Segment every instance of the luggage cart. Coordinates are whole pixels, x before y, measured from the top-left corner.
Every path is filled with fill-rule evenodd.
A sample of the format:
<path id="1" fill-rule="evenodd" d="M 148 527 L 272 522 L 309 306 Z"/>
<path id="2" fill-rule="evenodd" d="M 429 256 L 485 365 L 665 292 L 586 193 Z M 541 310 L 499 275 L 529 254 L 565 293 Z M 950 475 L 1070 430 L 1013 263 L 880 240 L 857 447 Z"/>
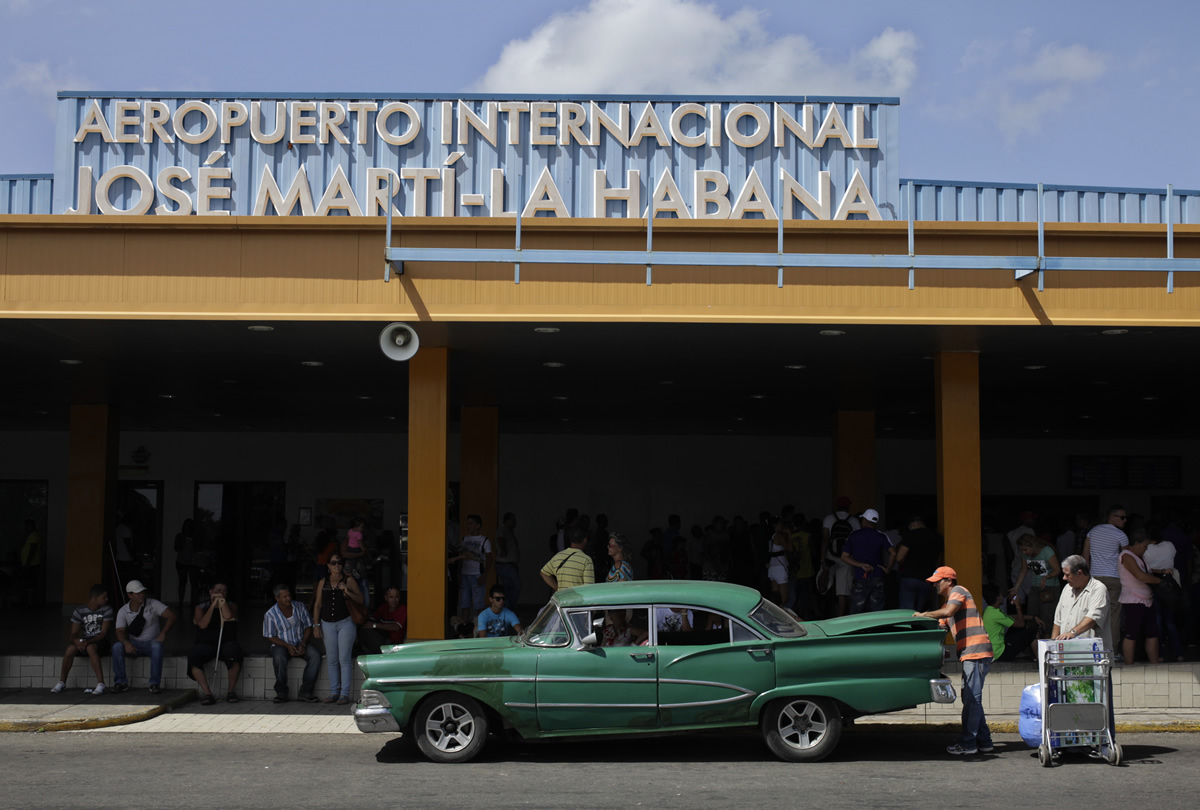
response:
<path id="1" fill-rule="evenodd" d="M 1121 764 L 1122 748 L 1113 740 L 1113 729 L 1109 723 L 1112 700 L 1110 675 L 1113 661 L 1112 650 L 1074 651 L 1046 649 L 1042 682 L 1042 740 L 1038 753 L 1042 767 L 1051 767 L 1057 750 L 1074 747 L 1097 748 L 1101 757 L 1114 766 Z M 1056 702 L 1049 702 L 1052 695 Z M 1084 700 L 1070 700 L 1080 697 Z"/>

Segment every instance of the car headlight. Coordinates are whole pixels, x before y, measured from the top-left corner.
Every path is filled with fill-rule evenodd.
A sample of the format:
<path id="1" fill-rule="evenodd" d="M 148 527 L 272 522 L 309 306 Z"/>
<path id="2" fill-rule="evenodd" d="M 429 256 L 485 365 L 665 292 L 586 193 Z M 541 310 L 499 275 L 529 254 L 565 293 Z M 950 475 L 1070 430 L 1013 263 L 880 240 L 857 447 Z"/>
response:
<path id="1" fill-rule="evenodd" d="M 380 707 L 390 709 L 390 703 L 382 693 L 376 690 L 365 689 L 361 691 L 360 704 L 362 708 Z"/>

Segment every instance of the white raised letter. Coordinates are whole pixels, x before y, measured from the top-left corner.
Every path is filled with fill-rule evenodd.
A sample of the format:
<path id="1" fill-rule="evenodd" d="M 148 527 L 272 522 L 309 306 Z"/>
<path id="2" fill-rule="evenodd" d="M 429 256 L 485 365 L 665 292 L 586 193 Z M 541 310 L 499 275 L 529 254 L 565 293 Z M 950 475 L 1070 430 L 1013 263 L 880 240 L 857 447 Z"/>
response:
<path id="1" fill-rule="evenodd" d="M 767 139 L 769 132 L 769 117 L 763 109 L 753 104 L 738 104 L 731 109 L 725 121 L 725 134 L 731 142 L 740 147 L 749 148 L 757 146 Z M 756 123 L 756 128 L 752 133 L 742 134 L 738 129 L 738 123 L 740 119 L 747 116 L 753 118 Z"/>
<path id="2" fill-rule="evenodd" d="M 290 105 L 290 116 L 289 141 L 294 144 L 316 144 L 316 134 L 303 132 L 304 127 L 317 127 L 317 117 L 306 113 L 315 113 L 318 104 L 314 101 L 292 101 Z"/>
<path id="3" fill-rule="evenodd" d="M 814 141 L 814 146 L 818 148 L 822 147 L 828 138 L 839 138 L 844 146 L 848 148 L 853 146 L 852 140 L 838 109 L 836 104 L 831 103 L 828 111 L 820 129 Z"/>
<path id="4" fill-rule="evenodd" d="M 367 189 L 368 193 L 367 210 L 371 216 L 379 216 L 382 209 L 386 215 L 385 206 L 390 204 L 391 198 L 400 191 L 401 183 L 399 175 L 393 170 L 386 168 L 367 168 Z M 392 216 L 403 216 L 401 211 L 392 205 Z"/>
<path id="5" fill-rule="evenodd" d="M 600 143 L 600 128 L 607 130 L 623 147 L 629 147 L 629 103 L 622 103 L 618 104 L 618 120 L 614 122 L 601 108 L 596 102 L 592 101 L 590 105 L 591 110 L 589 134 L 589 144 L 597 147 Z"/>
<path id="6" fill-rule="evenodd" d="M 450 145 L 453 141 L 453 102 L 445 101 L 441 103 L 441 143 L 444 145 Z"/>
<path id="7" fill-rule="evenodd" d="M 713 147 L 717 147 L 721 145 L 721 134 L 722 128 L 720 124 L 722 111 L 722 103 L 711 103 L 709 106 L 709 114 L 708 119 L 710 123 L 708 128 L 709 136 L 709 146 Z"/>
<path id="8" fill-rule="evenodd" d="M 435 168 L 403 168 L 401 172 L 401 178 L 414 180 L 413 211 L 413 217 L 423 217 L 428 215 L 428 186 L 429 180 L 440 178 L 440 170 Z"/>
<path id="9" fill-rule="evenodd" d="M 457 143 L 465 146 L 469 141 L 469 128 L 473 128 L 486 140 L 493 146 L 497 146 L 497 136 L 499 120 L 497 109 L 497 102 L 491 101 L 485 102 L 483 108 L 484 118 L 479 117 L 470 107 L 469 103 L 460 99 L 457 103 L 458 107 L 458 126 Z"/>
<path id="10" fill-rule="evenodd" d="M 266 205 L 270 200 L 279 216 L 289 216 L 297 203 L 301 205 L 301 214 L 305 216 L 313 216 L 313 200 L 305 166 L 300 166 L 286 196 L 282 194 L 268 164 L 263 168 L 252 212 L 254 216 L 266 216 Z"/>
<path id="11" fill-rule="evenodd" d="M 183 216 L 190 215 L 193 210 L 193 204 L 189 195 L 181 188 L 172 183 L 176 180 L 185 182 L 191 179 L 191 175 L 186 168 L 178 166 L 171 166 L 160 171 L 157 178 L 157 188 L 161 195 L 177 204 L 176 209 L 170 209 L 165 202 L 155 208 L 155 214 L 162 216 Z"/>
<path id="12" fill-rule="evenodd" d="M 865 138 L 866 129 L 865 120 L 865 105 L 854 105 L 853 110 L 855 126 L 853 136 L 853 143 L 856 148 L 878 148 L 878 138 Z"/>
<path id="13" fill-rule="evenodd" d="M 537 211 L 552 211 L 556 217 L 569 218 L 570 216 L 559 190 L 550 172 L 549 167 L 544 167 L 532 190 L 526 206 L 520 215 L 524 218 L 536 216 Z"/>
<path id="14" fill-rule="evenodd" d="M 650 200 L 649 211 L 651 217 L 656 217 L 659 212 L 674 212 L 679 219 L 691 219 L 692 215 L 688 208 L 684 199 L 668 168 L 664 170 Z"/>
<path id="15" fill-rule="evenodd" d="M 629 140 L 629 146 L 639 146 L 644 136 L 652 135 L 656 140 L 659 146 L 665 147 L 670 145 L 670 141 L 657 115 L 651 102 L 647 102 L 634 128 Z"/>
<path id="16" fill-rule="evenodd" d="M 682 119 L 689 115 L 695 115 L 703 119 L 707 116 L 704 105 L 693 103 L 686 103 L 678 106 L 672 113 L 669 120 L 670 133 L 675 142 L 686 147 L 699 147 L 705 145 L 706 137 L 702 129 L 700 134 L 691 136 L 683 134 Z"/>
<path id="17" fill-rule="evenodd" d="M 387 143 L 393 145 L 405 145 L 415 139 L 420 132 L 421 122 L 417 111 L 409 104 L 402 102 L 390 102 L 380 109 L 376 119 L 376 129 L 380 138 Z M 388 128 L 388 119 L 395 113 L 401 113 L 409 119 L 409 128 L 400 135 L 393 135 Z"/>
<path id="18" fill-rule="evenodd" d="M 100 134 L 104 142 L 113 142 L 113 136 L 110 128 L 104 116 L 98 100 L 93 100 L 84 115 L 82 123 L 73 140 L 77 143 L 82 142 L 88 133 L 94 132 Z"/>
<path id="19" fill-rule="evenodd" d="M 145 101 L 143 111 L 143 143 L 152 143 L 156 135 L 163 143 L 174 143 L 174 139 L 171 133 L 163 126 L 170 121 L 170 112 L 169 107 L 165 102 L 155 101 Z"/>
<path id="20" fill-rule="evenodd" d="M 711 170 L 697 170 L 694 175 L 694 214 L 696 219 L 727 219 L 731 211 L 731 205 L 727 197 L 729 186 L 729 181 L 725 174 L 719 171 Z M 707 208 L 710 203 L 716 205 L 716 210 L 711 212 Z"/>
<path id="21" fill-rule="evenodd" d="M 378 104 L 374 102 L 353 101 L 347 103 L 346 108 L 355 115 L 355 121 L 356 143 L 361 145 L 367 143 L 368 126 L 367 128 L 368 113 L 378 110 Z"/>
<path id="22" fill-rule="evenodd" d="M 770 220 L 778 219 L 770 200 L 769 195 L 756 170 L 752 168 L 744 186 L 734 204 L 730 215 L 730 219 L 744 219 L 746 213 L 756 211 L 762 213 L 765 219 Z"/>
<path id="23" fill-rule="evenodd" d="M 319 108 L 319 143 L 328 144 L 331 133 L 335 140 L 342 144 L 349 144 L 349 137 L 342 131 L 341 126 L 346 120 L 346 110 L 340 103 L 332 102 L 321 102 Z"/>
<path id="24" fill-rule="evenodd" d="M 215 215 L 228 216 L 232 213 L 228 210 L 215 210 L 211 208 L 210 203 L 212 199 L 229 199 L 231 195 L 231 187 L 224 185 L 215 186 L 211 184 L 215 180 L 226 180 L 231 179 L 232 173 L 230 168 L 216 168 L 206 167 L 198 169 L 197 184 L 197 197 L 196 212 L 198 216 Z"/>
<path id="25" fill-rule="evenodd" d="M 580 104 L 572 102 L 563 102 L 558 105 L 558 113 L 560 125 L 559 145 L 569 146 L 573 137 L 577 143 L 587 145 L 589 141 L 583 130 L 583 126 L 586 122 L 587 118 L 586 108 Z"/>
<path id="26" fill-rule="evenodd" d="M 784 169 L 780 168 L 780 175 L 782 182 L 782 198 L 780 202 L 782 219 L 787 220 L 793 220 L 793 199 L 797 200 L 819 220 L 830 220 L 830 172 L 822 171 L 818 173 L 818 195 L 815 197 Z"/>
<path id="27" fill-rule="evenodd" d="M 503 101 L 498 104 L 498 112 L 506 115 L 507 141 L 508 145 L 519 145 L 521 129 L 520 124 L 520 112 L 529 112 L 530 106 L 528 102 L 512 101 Z"/>
<path id="28" fill-rule="evenodd" d="M 153 203 L 155 190 L 153 183 L 144 170 L 130 165 L 121 165 L 113 168 L 103 174 L 97 184 L 96 189 L 97 204 L 101 215 L 142 215 L 149 211 Z M 138 186 L 141 193 L 137 203 L 128 209 L 119 209 L 113 206 L 110 197 L 111 185 L 120 178 L 131 178 Z"/>
<path id="29" fill-rule="evenodd" d="M 551 102 L 531 102 L 530 107 L 530 145 L 552 145 L 557 141 L 554 132 L 544 133 L 544 129 L 554 129 L 557 125 L 557 120 L 554 114 L 558 105 Z"/>
<path id="30" fill-rule="evenodd" d="M 774 146 L 781 149 L 785 144 L 786 131 L 792 132 L 807 147 L 812 148 L 814 127 L 813 114 L 813 105 L 804 103 L 801 110 L 801 122 L 799 122 L 784 110 L 781 104 L 774 103 Z"/>
<path id="31" fill-rule="evenodd" d="M 334 173 L 316 209 L 316 216 L 328 216 L 331 209 L 336 208 L 346 210 L 350 216 L 362 216 L 362 211 L 354 195 L 350 182 L 340 163 L 335 169 Z"/>
<path id="32" fill-rule="evenodd" d="M 493 168 L 490 173 L 491 183 L 491 190 L 489 202 L 489 215 L 493 217 L 515 217 L 517 212 L 504 210 L 505 185 L 504 180 L 504 170 L 500 168 Z"/>
<path id="33" fill-rule="evenodd" d="M 282 101 L 275 102 L 276 112 L 274 130 L 270 133 L 264 133 L 261 128 L 261 112 L 262 102 L 254 101 L 251 105 L 251 135 L 253 140 L 258 143 L 269 144 L 277 143 L 283 139 L 285 133 L 286 117 L 286 103 Z"/>
<path id="34" fill-rule="evenodd" d="M 246 106 L 240 102 L 226 102 L 221 102 L 220 114 L 221 144 L 229 144 L 231 140 L 231 132 L 234 127 L 243 125 L 248 121 L 249 117 Z"/>
<path id="35" fill-rule="evenodd" d="M 74 214 L 91 215 L 93 198 L 92 188 L 93 174 L 92 166 L 80 166 L 78 170 L 78 197 L 76 207 L 66 210 L 65 214 Z"/>
<path id="36" fill-rule="evenodd" d="M 640 170 L 627 170 L 626 175 L 627 187 L 607 187 L 606 170 L 595 170 L 593 174 L 594 178 L 593 201 L 593 217 L 602 218 L 607 218 L 607 204 L 609 200 L 623 201 L 627 204 L 625 218 L 636 218 L 640 217 L 641 208 L 640 203 Z"/>
<path id="37" fill-rule="evenodd" d="M 860 171 L 856 169 L 834 216 L 834 220 L 847 220 L 850 214 L 857 213 L 865 214 L 869 220 L 882 220 L 881 216 Z"/>
<path id="38" fill-rule="evenodd" d="M 211 106 L 204 102 L 198 101 L 189 101 L 177 108 L 172 119 L 172 123 L 175 134 L 178 139 L 187 143 L 196 144 L 203 143 L 209 140 L 217 130 L 218 124 L 218 116 Z M 190 133 L 185 126 L 185 118 L 191 112 L 199 112 L 206 122 L 198 133 Z"/>
<path id="39" fill-rule="evenodd" d="M 141 120 L 135 115 L 129 113 L 135 113 L 141 106 L 139 102 L 133 101 L 116 101 L 114 105 L 114 141 L 120 143 L 136 143 L 140 140 L 137 132 L 126 132 L 126 128 L 130 126 L 136 126 Z"/>

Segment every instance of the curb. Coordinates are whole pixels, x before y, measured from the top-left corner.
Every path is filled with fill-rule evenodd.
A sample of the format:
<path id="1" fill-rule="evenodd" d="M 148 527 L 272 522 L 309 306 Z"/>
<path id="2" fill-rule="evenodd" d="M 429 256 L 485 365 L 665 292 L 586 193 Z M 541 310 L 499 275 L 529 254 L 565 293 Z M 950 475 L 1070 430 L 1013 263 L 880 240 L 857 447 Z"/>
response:
<path id="1" fill-rule="evenodd" d="M 98 729 L 135 723 L 150 719 L 170 710 L 184 706 L 196 699 L 196 690 L 187 690 L 164 703 L 133 712 L 82 719 L 69 719 L 46 721 L 36 719 L 17 721 L 0 721 L 0 732 L 40 732 L 69 731 Z"/>
<path id="2" fill-rule="evenodd" d="M 936 732 L 959 733 L 962 728 L 961 723 L 866 723 L 858 722 L 846 730 L 850 733 L 857 729 L 874 733 L 913 733 Z M 1200 732 L 1200 722 L 1166 722 L 1162 723 L 1116 723 L 1116 733 L 1191 733 Z M 988 722 L 989 729 L 994 733 L 1003 733 L 1014 734 L 1019 733 L 1018 724 L 1010 721 Z"/>

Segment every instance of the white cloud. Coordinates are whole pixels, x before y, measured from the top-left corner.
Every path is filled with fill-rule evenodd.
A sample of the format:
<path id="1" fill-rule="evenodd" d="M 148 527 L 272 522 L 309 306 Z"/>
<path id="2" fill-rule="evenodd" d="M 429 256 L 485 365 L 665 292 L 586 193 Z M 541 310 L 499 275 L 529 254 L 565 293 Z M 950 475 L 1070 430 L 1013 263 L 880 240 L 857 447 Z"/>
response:
<path id="1" fill-rule="evenodd" d="M 1106 70 L 1107 54 L 1091 50 L 1080 44 L 1075 44 L 1064 46 L 1057 43 L 1051 43 L 1042 47 L 1032 62 L 1016 67 L 1012 74 L 1015 78 L 1027 81 L 1062 82 L 1066 83 L 1094 81 L 1104 75 Z"/>
<path id="2" fill-rule="evenodd" d="M 725 94 L 898 95 L 909 89 L 916 77 L 918 41 L 914 33 L 887 28 L 861 48 L 838 59 L 831 58 L 803 34 L 772 32 L 763 13 L 745 9 L 723 17 L 715 7 L 689 0 L 594 0 L 584 9 L 554 15 L 525 38 L 510 42 L 476 85 L 481 92 L 653 93 Z"/>
<path id="3" fill-rule="evenodd" d="M 48 61 L 24 62 L 17 59 L 10 59 L 12 70 L 4 79 L 4 88 L 16 90 L 30 97 L 53 119 L 58 91 L 79 86 L 84 83 L 74 75 L 69 67 L 62 68 L 52 67 Z"/>

